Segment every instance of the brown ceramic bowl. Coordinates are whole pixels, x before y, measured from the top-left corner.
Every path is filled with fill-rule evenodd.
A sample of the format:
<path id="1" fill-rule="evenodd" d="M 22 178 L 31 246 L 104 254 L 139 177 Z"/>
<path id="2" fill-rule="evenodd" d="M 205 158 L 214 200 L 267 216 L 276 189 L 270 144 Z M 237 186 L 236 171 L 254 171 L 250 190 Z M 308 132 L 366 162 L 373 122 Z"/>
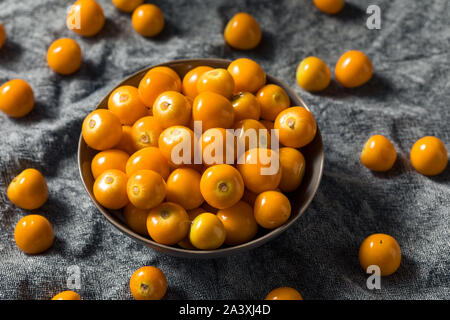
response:
<path id="1" fill-rule="evenodd" d="M 222 257 L 252 249 L 265 243 L 279 235 L 293 225 L 298 218 L 303 214 L 309 205 L 318 189 L 322 176 L 324 160 L 324 152 L 321 134 L 318 129 L 315 139 L 308 145 L 300 149 L 306 160 L 306 170 L 301 186 L 295 191 L 288 194 L 292 207 L 292 212 L 290 218 L 285 224 L 273 230 L 260 230 L 252 241 L 236 246 L 224 247 L 214 250 L 191 250 L 159 244 L 146 237 L 140 235 L 131 230 L 126 224 L 121 212 L 109 210 L 101 206 L 94 198 L 92 189 L 94 181 L 90 167 L 91 161 L 97 152 L 87 146 L 81 134 L 80 136 L 78 150 L 78 162 L 80 175 L 85 188 L 94 203 L 107 220 L 126 235 L 145 244 L 146 245 L 163 252 L 176 256 L 194 258 L 211 258 Z M 157 66 L 168 66 L 172 68 L 182 77 L 193 68 L 202 65 L 207 65 L 216 68 L 226 68 L 231 61 L 220 59 L 192 59 L 188 60 L 177 60 L 164 63 Z M 279 85 L 289 94 L 292 106 L 303 106 L 308 108 L 304 101 L 291 89 L 281 81 L 267 74 L 267 82 Z M 124 85 L 138 86 L 139 82 L 146 72 L 156 66 L 151 66 L 140 71 L 129 77 L 117 85 L 111 92 L 118 87 Z M 107 108 L 108 95 L 98 104 L 97 108 Z"/>

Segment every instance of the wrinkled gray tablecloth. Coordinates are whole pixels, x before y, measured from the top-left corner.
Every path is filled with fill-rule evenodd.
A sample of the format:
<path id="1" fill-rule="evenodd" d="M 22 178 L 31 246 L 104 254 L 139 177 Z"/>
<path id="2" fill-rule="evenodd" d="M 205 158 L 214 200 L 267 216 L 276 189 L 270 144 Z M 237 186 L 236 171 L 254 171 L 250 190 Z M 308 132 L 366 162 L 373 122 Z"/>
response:
<path id="1" fill-rule="evenodd" d="M 67 268 L 76 264 L 81 272 L 81 289 L 77 290 L 84 299 L 130 299 L 128 282 L 133 271 L 144 265 L 154 265 L 164 270 L 169 282 L 168 299 L 262 299 L 272 289 L 282 285 L 295 287 L 308 299 L 450 299 L 450 230 L 450 168 L 436 178 L 427 178 L 413 171 L 408 160 L 409 151 L 414 141 L 425 135 L 437 135 L 450 147 L 450 3 L 446 0 L 424 1 L 395 0 L 349 1 L 342 14 L 331 17 L 317 11 L 311 0 L 249 1 L 162 0 L 154 1 L 164 12 L 168 24 L 162 34 L 154 40 L 143 39 L 133 31 L 129 15 L 117 11 L 109 0 L 99 0 L 107 18 L 106 25 L 99 35 L 89 39 L 80 38 L 65 27 L 65 12 L 71 1 L 51 0 L 20 1 L 0 0 L 0 19 L 8 33 L 7 43 L 0 52 L 0 83 L 15 78 L 27 79 L 35 91 L 37 107 L 28 117 L 15 120 L 0 114 L 0 299 L 47 299 L 66 288 Z M 323 134 L 326 155 L 325 170 L 321 186 L 309 209 L 290 230 L 272 242 L 250 252 L 228 258 L 198 261 L 171 257 L 148 248 L 123 235 L 107 222 L 94 206 L 82 186 L 77 169 L 76 152 L 82 119 L 121 79 L 144 67 L 173 59 L 204 57 L 235 59 L 245 55 L 261 63 L 266 71 L 286 81 L 310 104 Z M 13 206 L 7 199 L 5 191 L 11 179 L 27 166 L 40 169 L 46 177 L 50 190 L 50 200 L 37 212 L 49 218 L 55 228 L 56 242 L 46 254 L 28 257 L 16 248 L 13 236 L 14 226 L 27 212 Z M 373 61 L 376 73 L 368 85 L 354 90 L 343 89 L 333 82 L 325 92 L 315 95 L 303 91 L 295 84 L 295 69 L 300 60 L 309 55 L 318 55 L 333 68 L 339 56 L 348 49 L 362 49 Z M 393 276 L 382 279 L 381 290 L 371 291 L 366 288 L 366 275 L 359 266 L 357 255 L 359 245 L 365 237 L 374 232 L 388 233 L 397 239 L 404 253 L 401 267 Z M 224 46 L 222 31 L 226 20 L 240 10 L 253 14 L 264 29 L 264 39 L 259 48 L 251 52 L 234 51 Z M 373 174 L 359 163 L 359 153 L 365 140 L 374 133 L 384 134 L 392 140 L 401 158 L 391 173 Z M 83 49 L 84 65 L 78 73 L 69 77 L 56 76 L 45 64 L 46 50 L 52 41 L 63 36 L 75 38 Z M 379 4 L 382 19 L 380 30 L 369 30 L 366 26 L 368 4 Z"/>

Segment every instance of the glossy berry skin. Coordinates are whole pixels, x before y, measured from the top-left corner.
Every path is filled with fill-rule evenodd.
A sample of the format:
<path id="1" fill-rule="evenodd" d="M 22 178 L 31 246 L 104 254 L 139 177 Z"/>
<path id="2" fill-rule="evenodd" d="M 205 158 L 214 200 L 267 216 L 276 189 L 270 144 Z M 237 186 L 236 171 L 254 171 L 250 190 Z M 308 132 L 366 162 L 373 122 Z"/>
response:
<path id="1" fill-rule="evenodd" d="M 173 126 L 164 130 L 161 134 L 159 138 L 159 148 L 162 154 L 167 160 L 172 167 L 178 167 L 188 165 L 192 165 L 194 162 L 194 132 L 187 127 L 183 126 Z"/>
<path id="2" fill-rule="evenodd" d="M 288 198 L 282 193 L 278 191 L 266 191 L 259 194 L 255 200 L 254 209 L 254 215 L 256 220 L 258 224 L 264 228 L 269 229 L 273 229 L 278 227 L 285 223 L 289 219 L 291 212 L 291 206 Z"/>
<path id="3" fill-rule="evenodd" d="M 143 102 L 142 102 L 140 98 L 138 89 L 135 87 L 125 85 L 127 86 L 122 86 L 114 90 L 109 97 L 108 102 L 108 109 L 119 118 L 120 122 L 125 125 L 133 125 L 137 120 L 146 116 L 147 114 L 147 109 Z"/>
<path id="4" fill-rule="evenodd" d="M 190 210 L 187 211 L 191 225 L 192 223 L 192 221 L 199 215 L 203 213 L 208 212 L 206 210 L 201 207 L 197 208 Z M 178 243 L 178 246 L 185 249 L 192 250 L 196 249 L 191 243 L 189 237 L 189 232 L 188 235 L 182 240 Z"/>
<path id="5" fill-rule="evenodd" d="M 177 80 L 166 72 L 156 71 L 152 69 L 146 73 L 146 74 L 141 80 L 139 84 L 139 92 L 141 99 L 146 106 L 152 108 L 157 97 L 162 93 L 166 91 L 179 91 L 178 86 Z"/>
<path id="6" fill-rule="evenodd" d="M 152 170 L 158 173 L 162 176 L 164 180 L 167 180 L 170 171 L 168 162 L 163 155 L 159 148 L 155 147 L 149 147 L 138 150 L 130 156 L 126 164 L 126 172 L 129 177 L 140 170 Z"/>
<path id="7" fill-rule="evenodd" d="M 250 119 L 259 120 L 261 112 L 261 108 L 256 98 L 252 93 L 248 92 L 240 92 L 233 97 L 231 102 L 235 112 L 235 121 L 245 120 L 246 119 Z"/>
<path id="8" fill-rule="evenodd" d="M 250 50 L 256 47 L 260 43 L 262 36 L 262 32 L 260 27 L 257 21 L 249 14 L 241 12 L 236 14 L 227 24 L 224 31 L 224 37 L 227 44 L 236 49 L 243 50 Z"/>
<path id="9" fill-rule="evenodd" d="M 140 235 L 147 236 L 148 234 L 147 228 L 146 224 L 149 210 L 136 208 L 133 204 L 129 203 L 124 209 L 123 212 L 125 220 L 129 228 Z"/>
<path id="10" fill-rule="evenodd" d="M 19 249 L 28 254 L 38 254 L 44 252 L 52 246 L 54 239 L 54 234 L 52 225 L 46 218 L 40 215 L 28 215 L 20 219 L 15 228 L 14 234 L 15 242 Z"/>
<path id="11" fill-rule="evenodd" d="M 345 0 L 314 0 L 314 3 L 317 8 L 321 11 L 327 14 L 331 15 L 336 14 L 341 11 L 345 4 Z"/>
<path id="12" fill-rule="evenodd" d="M 279 164 L 279 155 L 273 150 L 262 148 L 254 148 L 245 152 L 242 159 L 238 159 L 238 163 L 237 167 L 242 176 L 246 188 L 255 193 L 258 194 L 265 191 L 276 189 L 281 181 L 281 168 Z"/>
<path id="13" fill-rule="evenodd" d="M 77 71 L 81 66 L 82 62 L 82 53 L 80 47 L 76 41 L 68 38 L 62 38 L 53 42 L 50 46 L 47 53 L 47 62 L 50 68 L 57 73 L 64 75 L 68 75 L 73 73 Z"/>
<path id="14" fill-rule="evenodd" d="M 28 210 L 33 210 L 42 206 L 47 200 L 49 195 L 47 183 L 43 175 L 37 169 L 26 169 L 17 176 L 10 183 L 7 190 L 7 196 L 12 203 L 21 208 Z"/>
<path id="15" fill-rule="evenodd" d="M 159 34 L 163 30 L 165 23 L 163 14 L 159 7 L 155 5 L 151 4 L 142 4 L 133 11 L 132 18 L 132 24 L 134 29 L 141 35 L 145 37 L 153 37 Z"/>
<path id="16" fill-rule="evenodd" d="M 225 69 L 221 68 L 217 68 L 210 71 L 204 72 L 199 78 L 197 82 L 197 93 L 208 92 L 214 92 L 223 96 L 228 99 L 231 99 L 234 91 L 234 82 L 233 78 L 229 72 Z"/>
<path id="17" fill-rule="evenodd" d="M 298 66 L 296 72 L 296 79 L 299 86 L 308 91 L 314 92 L 324 90 L 329 84 L 331 80 L 331 74 L 329 69 L 327 65 L 320 59 L 316 57 L 311 56 L 304 59 Z"/>
<path id="18" fill-rule="evenodd" d="M 63 291 L 53 297 L 51 300 L 81 300 L 81 298 L 79 294 L 73 291 L 67 290 L 69 291 Z"/>
<path id="19" fill-rule="evenodd" d="M 272 84 L 268 84 L 259 90 L 256 95 L 258 103 L 260 104 L 261 110 L 261 118 L 267 120 L 274 121 L 278 114 L 290 106 L 290 99 L 284 89 L 277 85 Z"/>
<path id="20" fill-rule="evenodd" d="M 242 152 L 257 147 L 262 148 L 266 148 L 270 147 L 270 134 L 262 123 L 256 120 L 252 119 L 244 119 L 246 120 L 237 121 L 234 125 L 235 134 L 237 142 L 238 148 L 238 152 Z"/>
<path id="21" fill-rule="evenodd" d="M 167 190 L 166 197 L 167 201 L 174 202 L 180 204 L 183 208 L 187 210 L 194 209 L 198 207 L 202 204 L 204 200 L 200 190 L 200 186 L 201 174 L 195 170 L 190 168 L 178 168 L 172 172 L 167 180 Z"/>
<path id="22" fill-rule="evenodd" d="M 133 124 L 131 132 L 132 138 L 134 142 L 134 146 L 136 150 L 148 147 L 158 147 L 158 140 L 161 133 L 163 129 L 156 119 L 152 116 L 147 116 L 140 119 Z"/>
<path id="23" fill-rule="evenodd" d="M 82 36 L 89 37 L 93 36 L 100 32 L 103 27 L 105 23 L 105 19 L 102 7 L 94 0 L 77 0 L 72 6 L 68 14 L 66 22 L 69 29 Z"/>
<path id="24" fill-rule="evenodd" d="M 373 74 L 373 68 L 372 64 L 370 60 L 364 53 L 360 51 L 353 50 L 345 53 L 340 57 L 336 65 L 335 70 L 335 75 L 338 82 L 343 86 L 348 88 L 352 88 L 360 86 L 364 84 L 370 80 Z"/>
<path id="25" fill-rule="evenodd" d="M 120 10 L 124 12 L 130 13 L 134 10 L 145 1 L 143 0 L 112 0 L 113 4 Z"/>
<path id="26" fill-rule="evenodd" d="M 33 108 L 35 103 L 33 91 L 30 85 L 26 81 L 19 79 L 14 79 L 3 84 L 0 88 L 0 111 L 11 117 L 18 118 L 22 117 L 30 113 Z"/>
<path id="27" fill-rule="evenodd" d="M 137 300 L 161 300 L 164 296 L 167 290 L 167 280 L 163 272 L 159 269 L 155 267 L 149 266 L 145 266 L 135 271 L 130 279 L 130 290 L 133 296 Z"/>
<path id="28" fill-rule="evenodd" d="M 447 166 L 448 162 L 448 156 L 446 147 L 440 139 L 436 137 L 431 136 L 427 136 L 416 141 L 411 150 L 410 155 L 410 159 L 413 166 L 418 172 L 424 175 L 428 176 L 432 176 L 437 175 L 443 172 Z"/>
<path id="29" fill-rule="evenodd" d="M 120 142 L 122 134 L 122 127 L 119 118 L 110 111 L 105 109 L 97 109 L 86 116 L 82 125 L 82 134 L 85 141 L 88 146 L 96 150 L 104 150 L 111 149 Z"/>
<path id="30" fill-rule="evenodd" d="M 279 153 L 280 163 L 282 175 L 281 180 L 279 186 L 280 190 L 284 192 L 291 192 L 296 190 L 300 185 L 302 181 L 305 171 L 306 164 L 305 159 L 301 152 L 296 149 L 288 147 L 284 147 L 279 149 Z"/>
<path id="31" fill-rule="evenodd" d="M 166 74 L 172 77 L 176 84 L 176 91 L 179 92 L 180 92 L 182 88 L 182 84 L 181 79 L 177 72 L 171 68 L 166 66 L 159 66 L 151 69 L 152 72 L 161 72 Z"/>
<path id="32" fill-rule="evenodd" d="M 366 142 L 361 153 L 360 159 L 363 165 L 369 169 L 375 171 L 382 172 L 390 170 L 393 166 L 397 158 L 397 153 L 394 146 L 388 139 L 381 135 L 374 135 Z"/>
<path id="33" fill-rule="evenodd" d="M 153 105 L 153 115 L 155 119 L 163 129 L 173 126 L 178 125 L 188 126 L 190 120 L 192 107 L 190 102 L 184 95 L 179 92 L 175 91 L 166 91 L 159 95 L 156 99 Z"/>
<path id="34" fill-rule="evenodd" d="M 213 92 L 202 92 L 194 100 L 192 112 L 193 120 L 202 122 L 202 132 L 212 128 L 231 128 L 235 118 L 234 109 L 230 101 L 221 95 Z"/>
<path id="35" fill-rule="evenodd" d="M 301 294 L 296 290 L 290 287 L 280 287 L 273 290 L 266 296 L 265 300 L 303 300 L 303 298 Z"/>
<path id="36" fill-rule="evenodd" d="M 217 216 L 223 224 L 226 231 L 226 235 L 225 244 L 234 245 L 245 243 L 253 239 L 258 229 L 258 226 L 254 217 L 252 207 L 247 203 L 243 201 L 240 201 L 231 207 L 219 210 Z"/>
<path id="37" fill-rule="evenodd" d="M 119 142 L 114 148 L 124 151 L 130 155 L 132 155 L 136 150 L 132 134 L 132 126 L 122 125 L 122 134 L 121 138 Z"/>
<path id="38" fill-rule="evenodd" d="M 2 24 L 0 22 L 0 49 L 1 49 L 6 41 L 6 32 Z"/>
<path id="39" fill-rule="evenodd" d="M 95 179 L 102 173 L 107 170 L 112 169 L 116 169 L 125 172 L 126 165 L 129 158 L 129 155 L 125 152 L 121 150 L 115 149 L 111 149 L 100 152 L 96 154 L 91 162 L 91 171 L 94 178 Z"/>
<path id="40" fill-rule="evenodd" d="M 129 201 L 136 207 L 140 209 L 150 209 L 155 207 L 162 203 L 166 194 L 166 184 L 161 175 L 154 171 L 150 170 L 139 170 L 130 176 L 127 183 L 126 190 Z"/>
<path id="41" fill-rule="evenodd" d="M 202 161 L 205 166 L 220 164 L 233 164 L 237 154 L 237 143 L 236 138 L 232 132 L 223 128 L 212 128 L 205 131 L 202 135 L 199 140 L 199 149 L 201 145 Z M 220 150 L 220 143 L 222 147 Z"/>
<path id="42" fill-rule="evenodd" d="M 379 267 L 381 276 L 388 276 L 394 273 L 399 268 L 401 261 L 401 250 L 399 245 L 395 239 L 389 235 L 379 233 L 381 234 L 373 234 L 366 238 L 362 243 L 359 250 L 359 262 L 365 273 L 370 265 L 375 265 Z"/>
<path id="43" fill-rule="evenodd" d="M 193 99 L 198 95 L 197 86 L 197 82 L 201 75 L 206 72 L 209 71 L 213 70 L 213 68 L 208 66 L 199 66 L 189 71 L 184 77 L 182 83 L 182 91 L 184 95 L 189 97 Z"/>
<path id="44" fill-rule="evenodd" d="M 220 219 L 214 214 L 208 212 L 198 215 L 192 222 L 189 237 L 191 244 L 198 249 L 205 250 L 211 250 L 219 248 L 224 242 L 226 238 L 226 231 L 224 226 Z"/>
<path id="45" fill-rule="evenodd" d="M 147 220 L 147 229 L 150 236 L 156 242 L 167 245 L 174 245 L 183 240 L 187 235 L 189 231 L 190 221 L 189 217 L 185 209 L 176 203 L 169 202 L 165 202 L 150 210 Z"/>
<path id="46" fill-rule="evenodd" d="M 93 191 L 95 199 L 104 207 L 112 210 L 116 210 L 120 209 L 124 207 L 128 204 L 127 189 L 127 181 L 128 179 L 125 173 L 119 170 L 115 169 L 111 169 L 105 171 L 101 174 L 97 178 L 94 183 L 93 187 Z"/>
<path id="47" fill-rule="evenodd" d="M 278 136 L 280 143 L 287 147 L 298 148 L 302 147 L 310 143 L 315 137 L 317 130 L 317 126 L 314 117 L 310 111 L 303 107 L 291 107 L 280 112 L 276 118 L 274 124 L 274 128 L 278 130 Z"/>
<path id="48" fill-rule="evenodd" d="M 244 191 L 244 183 L 241 175 L 237 169 L 230 165 L 224 164 L 220 164 L 212 166 L 205 170 L 201 178 L 200 187 L 201 192 L 206 202 L 215 208 L 222 209 L 230 207 L 234 205 L 242 198 Z"/>
<path id="49" fill-rule="evenodd" d="M 247 58 L 240 58 L 231 62 L 227 69 L 231 75 L 234 81 L 234 93 L 248 91 L 246 92 L 255 93 L 266 84 L 266 75 L 262 68 L 259 64 L 252 60 Z"/>

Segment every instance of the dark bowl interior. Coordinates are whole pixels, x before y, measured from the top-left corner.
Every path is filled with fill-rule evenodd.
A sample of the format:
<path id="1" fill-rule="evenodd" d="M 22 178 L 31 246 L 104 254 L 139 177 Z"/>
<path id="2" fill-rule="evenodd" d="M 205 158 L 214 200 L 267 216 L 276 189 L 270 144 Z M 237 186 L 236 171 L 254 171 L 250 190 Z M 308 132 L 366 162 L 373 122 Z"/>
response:
<path id="1" fill-rule="evenodd" d="M 98 151 L 94 150 L 87 146 L 81 134 L 80 136 L 78 150 L 78 160 L 79 170 L 83 184 L 90 197 L 105 218 L 125 234 L 157 250 L 176 256 L 195 258 L 213 258 L 226 256 L 251 249 L 259 246 L 274 238 L 290 227 L 306 210 L 313 198 L 319 186 L 323 171 L 324 155 L 322 139 L 319 129 L 315 138 L 310 144 L 300 149 L 306 160 L 305 174 L 301 186 L 295 191 L 288 194 L 292 207 L 292 212 L 288 221 L 283 225 L 273 230 L 264 230 L 260 228 L 257 235 L 252 241 L 236 246 L 224 247 L 214 250 L 191 250 L 163 245 L 136 233 L 127 226 L 121 212 L 109 210 L 103 207 L 95 200 L 92 190 L 94 181 L 90 167 L 91 161 Z M 192 59 L 172 61 L 158 65 L 171 67 L 182 77 L 191 69 L 201 65 L 205 65 L 217 68 L 226 68 L 231 61 L 219 59 Z M 290 97 L 292 106 L 303 106 L 308 108 L 304 101 L 291 89 L 281 81 L 267 74 L 267 83 L 272 83 L 281 86 Z M 138 86 L 139 82 L 146 72 L 156 66 L 151 66 L 140 71 L 129 77 L 117 85 L 110 93 L 119 86 L 126 85 Z M 107 108 L 108 95 L 98 104 L 97 108 Z"/>

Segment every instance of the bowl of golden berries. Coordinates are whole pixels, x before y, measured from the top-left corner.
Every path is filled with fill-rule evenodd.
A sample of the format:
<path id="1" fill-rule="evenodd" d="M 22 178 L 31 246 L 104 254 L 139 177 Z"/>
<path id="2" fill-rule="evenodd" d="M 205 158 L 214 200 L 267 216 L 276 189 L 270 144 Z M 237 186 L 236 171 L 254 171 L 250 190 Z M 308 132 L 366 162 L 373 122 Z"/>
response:
<path id="1" fill-rule="evenodd" d="M 127 235 L 153 248 L 176 256 L 200 258 L 211 258 L 229 255 L 260 246 L 289 228 L 305 211 L 316 193 L 322 176 L 324 157 L 322 138 L 314 117 L 304 101 L 291 89 L 277 78 L 267 75 L 258 63 L 245 57 L 232 61 L 217 59 L 197 59 L 172 61 L 146 68 L 130 76 L 113 89 L 83 121 L 78 150 L 79 171 L 86 190 L 101 213 L 116 227 Z"/>

